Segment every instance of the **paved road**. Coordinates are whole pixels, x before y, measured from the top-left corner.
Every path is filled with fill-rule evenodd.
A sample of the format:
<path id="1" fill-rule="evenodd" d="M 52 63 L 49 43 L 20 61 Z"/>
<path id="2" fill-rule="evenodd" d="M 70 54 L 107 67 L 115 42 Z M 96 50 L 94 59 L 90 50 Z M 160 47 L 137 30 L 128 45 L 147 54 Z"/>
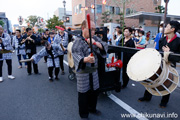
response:
<path id="1" fill-rule="evenodd" d="M 68 76 L 68 66 L 64 63 L 66 75 L 59 75 L 60 79 L 59 81 L 49 82 L 48 80 L 47 67 L 43 60 L 43 58 L 39 63 L 39 70 L 42 75 L 34 75 L 28 76 L 25 68 L 17 69 L 18 65 L 16 56 L 13 54 L 13 73 L 16 77 L 15 81 L 7 79 L 7 74 L 6 65 L 4 62 L 3 71 L 4 82 L 0 84 L 0 120 L 79 120 L 78 110 L 78 106 L 76 86 L 76 81 L 70 81 L 67 76 Z M 180 115 L 180 111 L 178 107 L 180 106 L 180 88 L 176 89 L 171 95 L 170 101 L 166 109 L 162 109 L 158 107 L 161 97 L 153 97 L 152 101 L 143 103 L 137 102 L 137 99 L 143 95 L 144 90 L 143 86 L 136 82 L 130 81 L 128 88 L 124 89 L 119 93 L 112 92 L 118 99 L 115 101 L 121 100 L 125 103 L 120 103 L 118 104 L 104 94 L 100 94 L 97 107 L 102 112 L 102 116 L 95 116 L 91 114 L 89 115 L 90 120 L 137 120 L 137 118 L 122 118 L 121 114 L 128 114 L 129 112 L 133 112 L 133 109 L 140 113 L 149 113 L 147 114 L 156 113 L 162 113 L 160 114 L 172 113 L 174 112 Z M 125 106 L 129 104 L 129 107 Z M 156 120 L 154 118 L 150 120 Z M 166 120 L 172 120 L 171 118 Z M 41 48 L 39 46 L 38 50 Z"/>

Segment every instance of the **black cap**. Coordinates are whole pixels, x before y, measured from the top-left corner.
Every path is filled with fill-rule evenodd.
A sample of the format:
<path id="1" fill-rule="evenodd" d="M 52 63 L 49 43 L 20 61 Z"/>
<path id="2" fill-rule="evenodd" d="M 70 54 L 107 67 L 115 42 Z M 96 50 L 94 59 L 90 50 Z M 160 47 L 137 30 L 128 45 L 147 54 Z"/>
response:
<path id="1" fill-rule="evenodd" d="M 55 33 L 51 32 L 48 34 L 52 35 Z"/>

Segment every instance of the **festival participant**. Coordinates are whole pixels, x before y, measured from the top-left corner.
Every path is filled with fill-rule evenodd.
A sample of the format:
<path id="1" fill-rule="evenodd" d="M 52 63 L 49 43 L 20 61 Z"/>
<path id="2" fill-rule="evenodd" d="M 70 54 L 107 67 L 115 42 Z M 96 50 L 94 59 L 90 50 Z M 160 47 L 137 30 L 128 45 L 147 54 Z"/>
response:
<path id="1" fill-rule="evenodd" d="M 4 81 L 3 80 L 2 73 L 3 60 L 7 60 L 6 61 L 8 68 L 8 78 L 11 79 L 15 79 L 14 75 L 13 77 L 12 74 L 12 53 L 3 53 L 5 54 L 0 54 L 0 82 Z M 3 32 L 3 28 L 4 27 L 0 26 L 0 50 L 11 50 L 13 49 L 11 45 L 11 39 L 9 35 Z"/>
<path id="2" fill-rule="evenodd" d="M 122 75 L 123 81 L 122 89 L 126 87 L 127 87 L 129 80 L 129 78 L 126 72 L 127 66 L 128 63 L 133 54 L 124 52 L 123 55 L 123 71 Z M 120 40 L 119 45 L 120 46 L 130 47 L 135 48 L 135 46 L 134 42 L 131 37 L 132 29 L 130 27 L 126 27 L 125 29 L 124 27 L 124 36 L 125 37 L 122 42 L 122 39 Z"/>
<path id="3" fill-rule="evenodd" d="M 50 35 L 49 39 L 48 37 L 48 42 L 51 44 L 55 43 L 54 42 L 54 33 L 52 32 L 49 33 Z"/>
<path id="4" fill-rule="evenodd" d="M 156 36 L 155 41 L 154 39 L 155 44 L 154 42 L 154 48 L 157 50 L 159 50 L 159 40 L 161 39 L 163 30 L 163 24 L 161 24 L 159 30 L 159 32 Z"/>
<path id="5" fill-rule="evenodd" d="M 168 35 L 166 37 L 162 37 L 159 42 L 159 50 L 161 51 L 168 52 L 172 52 L 180 54 L 180 38 L 177 37 L 176 33 L 180 27 L 180 23 L 176 21 L 170 21 L 166 27 L 164 33 L 164 34 Z M 169 100 L 170 94 L 163 96 L 161 100 L 161 103 L 158 105 L 162 108 L 165 108 L 166 107 Z M 143 97 L 138 99 L 140 102 L 145 101 L 150 101 L 152 97 L 152 94 L 151 94 L 146 90 Z M 176 67 L 176 62 L 179 62 L 180 60 L 178 57 L 174 57 L 170 56 L 168 57 L 168 61 L 171 61 L 173 65 L 172 66 L 172 67 Z"/>
<path id="6" fill-rule="evenodd" d="M 47 40 L 48 42 L 49 36 L 50 38 L 49 34 L 49 30 L 47 29 L 46 28 L 45 33 L 43 36 L 43 45 Z M 44 57 L 44 61 L 46 64 L 47 60 L 47 56 Z"/>
<path id="7" fill-rule="evenodd" d="M 23 40 L 22 40 L 21 44 L 24 44 L 25 42 L 26 50 L 26 55 L 27 59 L 30 58 L 35 54 L 36 54 L 36 38 L 32 33 L 32 29 L 31 28 L 27 28 L 26 31 L 28 33 L 23 36 Z M 32 69 L 31 62 L 28 62 L 27 65 L 27 69 L 28 75 L 31 75 L 32 73 Z M 35 74 L 39 74 L 38 67 L 38 65 L 34 63 L 33 62 L 33 66 L 34 72 Z"/>
<path id="8" fill-rule="evenodd" d="M 16 30 L 16 36 L 13 37 L 13 41 L 12 46 L 15 48 L 17 57 L 18 57 L 19 67 L 17 68 L 22 68 L 22 63 L 20 62 L 21 58 L 21 55 L 25 60 L 26 58 L 25 44 L 21 44 L 22 40 L 21 30 L 20 32 L 20 30 Z M 25 61 L 25 66 L 27 69 L 27 64 Z"/>
<path id="9" fill-rule="evenodd" d="M 54 39 L 54 43 L 52 44 L 58 45 L 62 47 L 63 47 L 64 51 L 59 52 L 60 66 L 62 71 L 61 74 L 64 75 L 65 74 L 64 69 L 63 58 L 64 60 L 64 54 L 67 48 L 68 42 L 68 36 L 67 32 L 62 31 L 64 30 L 59 30 L 59 34 L 56 35 Z M 65 29 L 65 27 L 63 25 L 59 26 Z"/>
<path id="10" fill-rule="evenodd" d="M 31 57 L 31 60 L 34 61 L 35 64 L 37 64 L 40 60 L 42 57 L 47 56 L 47 62 L 49 77 L 49 79 L 52 83 L 53 79 L 53 71 L 55 68 L 55 79 L 58 80 L 59 80 L 58 76 L 59 72 L 59 61 L 58 52 L 63 50 L 61 48 L 60 46 L 51 45 L 47 40 L 45 43 L 45 47 L 42 49 L 36 54 Z"/>
<path id="11" fill-rule="evenodd" d="M 89 46 L 90 42 L 89 35 L 88 24 L 86 20 L 85 19 L 82 23 L 81 27 L 82 29 L 82 35 L 86 40 L 87 38 L 87 42 L 77 37 L 76 38 L 72 47 L 72 54 L 74 61 L 76 73 L 77 81 L 78 98 L 79 108 L 79 114 L 82 119 L 88 119 L 88 116 L 89 112 L 96 114 L 96 115 L 100 115 L 101 113 L 100 111 L 96 109 L 97 100 L 98 94 L 99 82 L 98 73 L 97 69 L 95 72 L 89 73 L 81 73 L 81 71 L 82 71 L 88 67 L 91 67 L 91 65 L 93 62 L 95 67 L 96 66 L 98 65 L 98 60 L 97 56 L 98 54 L 102 56 L 104 58 L 106 58 L 107 49 L 108 45 L 99 38 L 95 36 L 94 37 L 95 31 L 95 23 L 91 21 L 91 36 L 93 36 L 92 43 L 96 45 L 94 45 L 92 46 L 93 50 L 93 56 L 89 55 L 91 54 Z"/>

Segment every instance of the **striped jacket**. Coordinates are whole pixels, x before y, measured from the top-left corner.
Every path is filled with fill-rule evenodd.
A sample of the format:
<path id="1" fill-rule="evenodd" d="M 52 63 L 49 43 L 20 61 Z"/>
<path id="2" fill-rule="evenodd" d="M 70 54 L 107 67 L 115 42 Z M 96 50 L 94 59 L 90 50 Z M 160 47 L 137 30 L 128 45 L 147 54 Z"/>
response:
<path id="1" fill-rule="evenodd" d="M 47 67 L 56 67 L 56 68 L 60 67 L 59 62 L 58 52 L 63 50 L 60 48 L 62 47 L 58 46 L 52 45 L 52 49 L 50 50 L 52 50 L 52 54 L 54 58 L 52 58 L 51 56 L 47 51 L 45 47 L 38 52 L 38 53 L 33 55 L 32 58 L 34 59 L 34 63 L 37 64 L 40 60 L 42 57 L 47 56 L 48 57 L 47 60 Z M 53 60 L 54 59 L 54 62 Z"/>
<path id="2" fill-rule="evenodd" d="M 60 34 L 58 34 L 55 36 L 53 44 L 56 45 L 60 46 L 60 42 L 64 47 L 66 49 L 67 49 L 68 43 L 68 35 L 65 31 L 63 37 L 60 36 Z M 64 51 L 59 51 L 58 55 L 59 54 L 60 55 L 64 55 Z"/>
<path id="3" fill-rule="evenodd" d="M 5 33 L 3 33 L 2 37 L 1 35 L 2 42 L 4 46 L 4 49 L 9 50 L 13 50 L 11 43 L 11 39 L 9 35 Z M 12 59 L 12 53 L 6 53 L 4 54 L 3 55 L 3 56 L 0 60 L 3 60 Z"/>
<path id="4" fill-rule="evenodd" d="M 14 36 L 13 39 L 12 46 L 15 47 L 16 53 L 16 55 L 26 55 L 25 46 L 25 44 L 20 44 L 19 41 L 20 43 L 22 39 L 22 35 L 21 38 L 20 42 L 17 38 L 17 36 Z"/>
<path id="5" fill-rule="evenodd" d="M 85 73 L 81 74 L 79 73 L 82 69 L 82 64 L 85 64 L 85 66 L 89 66 L 90 68 L 91 64 L 89 63 L 82 63 L 83 58 L 88 56 L 90 55 L 90 51 L 89 46 L 85 41 L 77 37 L 72 47 L 72 54 L 75 66 L 77 81 L 77 88 L 78 92 L 84 93 L 90 90 L 89 77 L 89 73 Z M 106 58 L 107 49 L 108 47 L 107 43 L 101 41 L 101 39 L 95 36 L 93 37 L 95 40 L 101 43 L 104 49 L 105 50 L 100 50 L 97 46 L 93 45 L 93 52 L 95 59 L 95 66 L 98 66 L 97 54 L 101 55 L 104 58 Z M 92 73 L 93 77 L 93 89 L 96 90 L 99 88 L 99 84 L 98 71 L 96 70 L 97 71 Z"/>

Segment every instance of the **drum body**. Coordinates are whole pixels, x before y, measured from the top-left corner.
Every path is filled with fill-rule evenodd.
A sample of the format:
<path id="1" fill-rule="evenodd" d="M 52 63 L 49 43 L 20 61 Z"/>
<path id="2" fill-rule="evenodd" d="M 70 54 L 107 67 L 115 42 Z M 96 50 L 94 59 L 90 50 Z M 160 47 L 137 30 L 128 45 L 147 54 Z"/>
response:
<path id="1" fill-rule="evenodd" d="M 68 51 L 67 55 L 68 61 L 69 66 L 72 68 L 74 67 L 74 63 L 72 54 L 72 50 L 73 42 L 70 42 L 68 45 L 67 49 Z"/>
<path id="2" fill-rule="evenodd" d="M 171 63 L 166 63 L 162 58 L 159 52 L 154 49 L 150 48 L 147 48 L 136 53 L 130 60 L 127 67 L 127 73 L 128 75 L 132 80 L 140 82 L 152 95 L 161 96 L 163 96 L 169 94 L 175 90 L 179 82 L 179 75 L 176 69 L 172 68 L 170 64 Z"/>

